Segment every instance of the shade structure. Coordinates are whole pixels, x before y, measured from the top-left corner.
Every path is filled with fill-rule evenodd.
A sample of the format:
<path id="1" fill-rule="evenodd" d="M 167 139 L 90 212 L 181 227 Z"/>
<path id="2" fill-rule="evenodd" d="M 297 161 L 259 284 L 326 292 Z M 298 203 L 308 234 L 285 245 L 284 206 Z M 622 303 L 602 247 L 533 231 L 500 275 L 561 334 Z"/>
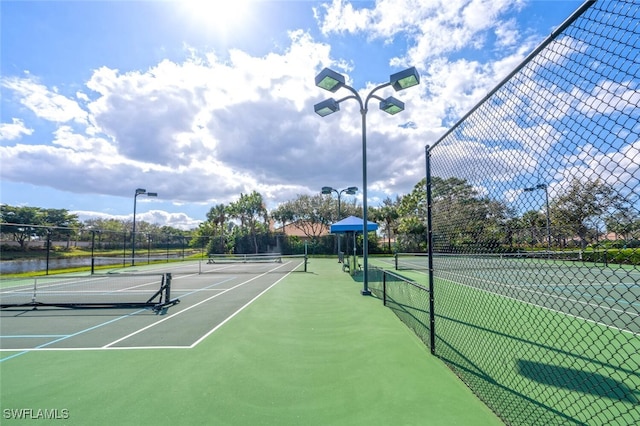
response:
<path id="1" fill-rule="evenodd" d="M 363 219 L 354 216 L 350 216 L 340 221 L 335 223 L 330 226 L 330 231 L 332 234 L 339 233 L 343 233 L 354 232 L 358 233 L 363 231 Z M 378 225 L 376 223 L 368 221 L 367 224 L 367 232 L 375 231 L 378 229 Z"/>

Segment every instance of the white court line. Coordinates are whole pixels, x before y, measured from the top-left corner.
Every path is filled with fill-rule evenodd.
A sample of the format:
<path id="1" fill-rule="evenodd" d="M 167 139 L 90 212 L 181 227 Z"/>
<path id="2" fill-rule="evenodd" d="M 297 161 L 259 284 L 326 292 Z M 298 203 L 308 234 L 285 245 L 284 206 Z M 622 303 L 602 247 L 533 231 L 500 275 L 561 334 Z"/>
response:
<path id="1" fill-rule="evenodd" d="M 35 350 L 52 350 L 46 347 L 59 342 L 94 330 L 101 327 L 109 325 L 120 320 L 137 314 L 146 310 L 139 310 L 134 312 L 124 315 L 79 331 L 68 335 L 62 335 L 58 338 L 40 345 L 35 348 L 13 349 L 0 349 L 0 352 L 19 352 L 2 359 L 1 357 L 0 362 L 3 362 L 8 360 L 28 353 Z M 72 348 L 68 348 L 69 350 L 73 350 Z"/>
<path id="2" fill-rule="evenodd" d="M 44 351 L 89 351 L 112 350 L 143 350 L 150 349 L 154 350 L 161 349 L 190 349 L 194 347 L 214 332 L 265 293 L 292 273 L 290 272 L 281 277 L 281 278 L 232 314 L 227 318 L 191 345 L 187 346 L 167 345 L 169 346 L 147 346 L 125 347 L 113 347 L 113 345 L 125 339 L 152 327 L 153 326 L 215 298 L 225 293 L 248 283 L 284 266 L 283 264 L 264 273 L 250 279 L 235 286 L 224 290 L 194 305 L 184 309 L 157 322 L 141 329 L 122 338 L 101 347 L 50 348 L 48 347 L 26 348 L 0 348 L 0 352 L 17 352 L 17 353 L 1 359 L 0 362 L 8 360 L 17 356 L 23 355 L 33 351 L 37 352 Z M 185 278 L 191 276 L 196 276 L 200 274 L 195 273 L 174 278 L 175 279 Z"/>
<path id="3" fill-rule="evenodd" d="M 585 318 L 577 315 L 555 309 L 542 305 L 489 290 L 460 282 L 455 281 L 449 278 L 438 277 L 438 278 L 456 285 L 460 285 L 464 287 L 470 288 L 500 297 L 540 308 L 548 311 L 583 320 L 587 322 L 606 327 L 618 331 L 636 336 L 639 334 L 632 331 L 596 321 L 589 318 Z M 557 299 L 562 299 L 593 307 L 607 309 L 607 308 L 596 304 L 596 305 L 583 301 L 565 297 L 552 296 Z M 508 285 L 490 280 L 475 278 L 464 276 L 466 278 L 470 278 L 478 281 L 490 283 L 505 287 L 520 287 L 516 286 Z M 533 292 L 536 294 L 544 294 L 546 293 Z M 610 310 L 616 311 L 616 309 L 608 308 Z M 633 315 L 638 316 L 634 312 Z"/>
<path id="4" fill-rule="evenodd" d="M 247 307 L 269 290 L 289 275 L 291 273 L 288 273 L 260 293 L 232 314 L 219 324 L 204 335 L 190 346 L 192 349 L 209 336 L 223 325 L 230 320 Z"/>
<path id="5" fill-rule="evenodd" d="M 145 327 L 141 328 L 136 331 L 103 346 L 102 348 L 108 348 L 120 342 L 138 334 L 166 321 L 184 313 L 223 294 L 248 283 L 262 276 L 260 275 L 248 280 L 228 289 L 218 293 L 212 296 L 186 308 Z"/>
<path id="6" fill-rule="evenodd" d="M 108 344 L 103 346 L 102 348 L 108 348 L 118 343 L 153 327 L 177 316 L 226 293 L 264 276 L 273 271 L 283 266 L 284 265 L 279 266 L 236 285 L 199 302 L 169 316 L 164 318 L 161 320 L 140 329 Z M 192 348 L 203 339 L 242 310 L 265 292 L 290 274 L 292 272 L 289 272 L 273 284 L 272 285 L 234 313 L 220 324 L 204 336 L 189 347 Z"/>

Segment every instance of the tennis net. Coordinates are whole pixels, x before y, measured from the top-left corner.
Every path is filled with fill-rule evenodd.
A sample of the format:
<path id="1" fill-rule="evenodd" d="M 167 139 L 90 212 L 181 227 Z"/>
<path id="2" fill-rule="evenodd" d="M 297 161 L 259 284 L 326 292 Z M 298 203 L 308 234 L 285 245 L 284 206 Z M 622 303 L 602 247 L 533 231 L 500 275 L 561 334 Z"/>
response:
<path id="1" fill-rule="evenodd" d="M 199 273 L 276 273 L 307 272 L 308 259 L 306 255 L 259 254 L 213 254 L 199 262 Z"/>
<path id="2" fill-rule="evenodd" d="M 179 299 L 171 299 L 171 274 L 109 274 L 107 275 L 75 276 L 48 276 L 25 279 L 13 279 L 7 282 L 0 282 L 0 309 L 47 306 L 51 307 L 70 308 L 152 308 L 155 312 L 179 303 Z"/>
<path id="3" fill-rule="evenodd" d="M 459 270 L 524 269 L 559 268 L 579 265 L 585 262 L 582 251 L 538 251 L 534 252 L 494 253 L 453 254 L 443 253 L 434 253 L 433 260 L 433 270 Z M 428 270 L 428 253 L 396 253 L 395 258 L 395 270 Z"/>

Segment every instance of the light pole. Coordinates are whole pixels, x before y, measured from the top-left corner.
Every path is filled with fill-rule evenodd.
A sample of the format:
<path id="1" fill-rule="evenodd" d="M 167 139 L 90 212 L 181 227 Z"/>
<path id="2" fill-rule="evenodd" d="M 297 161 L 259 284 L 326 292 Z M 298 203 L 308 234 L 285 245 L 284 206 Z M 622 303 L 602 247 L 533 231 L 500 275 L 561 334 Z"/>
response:
<path id="1" fill-rule="evenodd" d="M 551 249 L 551 237 L 550 226 L 549 205 L 549 201 L 548 188 L 547 184 L 542 183 L 532 187 L 522 189 L 526 192 L 532 192 L 536 190 L 545 190 L 546 219 L 546 224 L 547 242 L 547 247 L 549 252 Z"/>
<path id="2" fill-rule="evenodd" d="M 146 189 L 140 188 L 135 190 L 134 201 L 133 219 L 132 240 L 132 253 L 131 266 L 134 266 L 135 262 L 135 245 L 136 223 L 136 212 L 137 196 L 144 194 L 150 197 L 157 197 L 158 193 L 147 192 Z"/>
<path id="3" fill-rule="evenodd" d="M 91 275 L 95 274 L 94 273 L 95 261 L 94 253 L 95 241 L 95 234 L 98 233 L 100 234 L 102 232 L 99 230 L 93 229 L 89 229 L 92 235 L 91 250 Z"/>
<path id="4" fill-rule="evenodd" d="M 331 92 L 344 88 L 353 94 L 338 100 L 331 98 L 314 105 L 314 111 L 322 117 L 339 111 L 339 104 L 348 99 L 354 99 L 359 103 L 362 122 L 362 137 L 363 215 L 363 284 L 362 295 L 371 295 L 368 286 L 368 256 L 367 177 L 366 142 L 366 115 L 368 111 L 368 102 L 372 97 L 380 101 L 379 108 L 392 115 L 396 114 L 404 110 L 404 103 L 394 97 L 382 98 L 373 93 L 388 86 L 392 86 L 397 91 L 402 90 L 419 84 L 419 74 L 414 66 L 405 70 L 391 75 L 389 82 L 385 83 L 374 88 L 363 101 L 358 92 L 350 86 L 346 85 L 344 76 L 327 68 L 323 69 L 315 78 L 315 85 Z"/>
<path id="5" fill-rule="evenodd" d="M 330 194 L 334 191 L 338 196 L 338 221 L 341 220 L 341 196 L 343 192 L 349 195 L 354 195 L 358 190 L 358 188 L 354 186 L 343 189 L 339 191 L 331 187 L 323 186 L 321 192 L 323 194 Z M 339 262 L 341 262 L 340 251 L 341 253 L 341 234 L 338 234 L 338 246 Z"/>

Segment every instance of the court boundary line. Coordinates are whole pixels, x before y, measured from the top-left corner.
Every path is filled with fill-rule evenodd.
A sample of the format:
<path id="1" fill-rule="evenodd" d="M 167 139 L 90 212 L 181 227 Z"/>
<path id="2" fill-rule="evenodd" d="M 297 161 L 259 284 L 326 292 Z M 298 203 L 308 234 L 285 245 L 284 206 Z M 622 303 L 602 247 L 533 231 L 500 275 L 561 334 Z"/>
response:
<path id="1" fill-rule="evenodd" d="M 549 284 L 528 283 L 522 284 L 510 284 L 475 276 L 465 275 L 465 271 L 447 271 L 446 274 L 469 279 L 493 284 L 510 289 L 521 290 L 525 293 L 546 296 L 548 300 L 551 298 L 568 301 L 595 308 L 599 308 L 619 314 L 626 314 L 637 317 L 640 316 L 640 314 L 633 312 L 629 312 L 623 309 L 612 306 L 605 306 L 587 300 L 576 299 L 571 289 L 592 289 L 596 288 L 596 284 L 584 284 L 568 285 L 551 283 Z M 636 306 L 637 302 L 624 301 L 591 293 L 587 293 L 589 297 L 596 298 L 603 302 L 612 301 L 618 304 L 625 304 L 631 306 Z M 629 288 L 625 283 L 609 283 L 615 287 L 622 286 Z M 562 294 L 548 292 L 560 289 Z M 571 292 L 567 295 L 567 290 Z"/>
<path id="2" fill-rule="evenodd" d="M 103 327 L 145 311 L 144 308 L 112 319 L 107 321 L 84 329 L 76 332 L 65 335 L 62 335 L 58 338 L 44 343 L 34 348 L 8 349 L 0 348 L 0 352 L 18 352 L 18 353 L 10 355 L 5 358 L 0 358 L 0 363 L 1 363 L 19 356 L 27 354 L 32 351 L 47 351 L 54 348 L 46 348 L 50 345 L 94 330 Z M 66 349 L 71 350 L 74 348 L 58 348 L 61 349 Z"/>
<path id="3" fill-rule="evenodd" d="M 193 348 L 203 341 L 221 327 L 251 304 L 260 297 L 276 285 L 278 284 L 285 278 L 291 274 L 291 272 L 289 272 L 268 287 L 257 295 L 244 305 L 237 310 L 216 326 L 191 345 L 189 348 Z"/>
<path id="4" fill-rule="evenodd" d="M 42 347 L 30 348 L 0 348 L 0 353 L 5 352 L 19 352 L 0 359 L 1 362 L 32 352 L 57 351 L 89 351 L 112 350 L 129 350 L 152 349 L 192 349 L 201 342 L 251 304 L 265 293 L 292 273 L 292 270 L 286 274 L 234 312 L 220 323 L 206 333 L 189 346 L 178 345 L 162 346 L 113 347 L 113 345 L 144 331 L 171 318 L 198 306 L 232 290 L 249 283 L 268 274 L 274 270 L 281 268 L 284 265 L 279 266 L 222 291 L 208 298 L 136 331 L 100 347 L 87 347 L 53 348 Z M 95 326 L 73 334 L 65 335 L 64 339 L 98 328 Z M 133 315 L 140 311 L 137 311 L 118 318 L 118 319 Z M 112 323 L 115 319 L 99 325 L 98 327 Z M 58 339 L 47 343 L 47 345 L 53 344 L 61 339 Z M 199 274 L 184 275 L 186 277 Z M 184 278 L 182 277 L 176 277 L 175 279 Z"/>
<path id="5" fill-rule="evenodd" d="M 203 300 L 180 311 L 170 315 L 156 322 L 103 346 L 103 348 L 109 348 L 116 344 L 166 321 L 170 320 L 172 318 L 190 310 L 226 293 L 262 277 L 267 275 L 272 272 L 283 267 L 287 263 L 278 266 L 249 279 L 234 286 L 219 292 L 210 297 Z M 249 302 L 237 310 L 219 324 L 190 346 L 186 346 L 189 348 L 193 348 L 200 342 L 218 328 L 236 315 L 255 300 L 276 284 L 293 272 L 290 271 L 271 285 L 265 290 L 255 297 Z"/>
<path id="6" fill-rule="evenodd" d="M 555 313 L 560 314 L 585 321 L 596 325 L 612 329 L 635 336 L 639 336 L 640 334 L 635 332 L 599 322 L 591 319 L 586 318 L 573 314 L 561 311 L 551 308 L 527 301 L 522 300 L 517 298 L 470 285 L 454 281 L 450 279 L 439 277 L 436 278 L 450 283 L 454 285 L 459 285 L 504 298 L 514 301 L 519 302 Z M 487 282 L 493 282 L 489 280 L 484 280 Z M 568 297 L 563 299 L 570 300 Z"/>
<path id="7" fill-rule="evenodd" d="M 486 289 L 477 287 L 447 278 L 440 276 L 433 277 L 456 285 L 460 285 L 512 300 L 520 302 L 556 313 L 565 315 L 601 326 L 622 332 L 634 336 L 640 336 L 640 333 L 599 322 L 594 320 L 534 303 L 496 292 Z M 523 287 L 510 284 L 505 284 L 484 278 L 473 276 L 462 275 L 463 277 L 478 281 L 492 284 L 509 288 L 516 288 L 520 289 Z M 600 305 L 595 305 L 590 302 L 581 301 L 577 300 L 573 300 L 578 303 L 596 308 L 610 309 L 617 312 L 619 309 L 611 307 L 604 307 Z M 572 301 L 570 297 L 564 296 L 552 295 L 554 298 Z M 409 270 L 412 272 L 422 275 L 429 275 L 422 270 Z M 639 314 L 623 311 L 623 313 L 638 317 Z M 625 285 L 625 283 L 614 283 L 614 286 Z M 627 275 L 635 274 L 635 271 L 628 271 Z M 452 271 L 445 271 L 450 274 L 455 275 Z M 529 292 L 535 292 L 535 290 L 529 290 Z M 633 286 L 638 285 L 634 283 Z"/>
<path id="8" fill-rule="evenodd" d="M 252 277 L 252 278 L 220 292 L 195 304 L 188 307 L 170 315 L 154 323 L 148 325 L 116 340 L 101 347 L 104 348 L 108 348 L 114 345 L 160 324 L 173 318 L 181 314 L 199 306 L 211 300 L 237 288 L 249 283 L 267 274 L 265 273 Z"/>

